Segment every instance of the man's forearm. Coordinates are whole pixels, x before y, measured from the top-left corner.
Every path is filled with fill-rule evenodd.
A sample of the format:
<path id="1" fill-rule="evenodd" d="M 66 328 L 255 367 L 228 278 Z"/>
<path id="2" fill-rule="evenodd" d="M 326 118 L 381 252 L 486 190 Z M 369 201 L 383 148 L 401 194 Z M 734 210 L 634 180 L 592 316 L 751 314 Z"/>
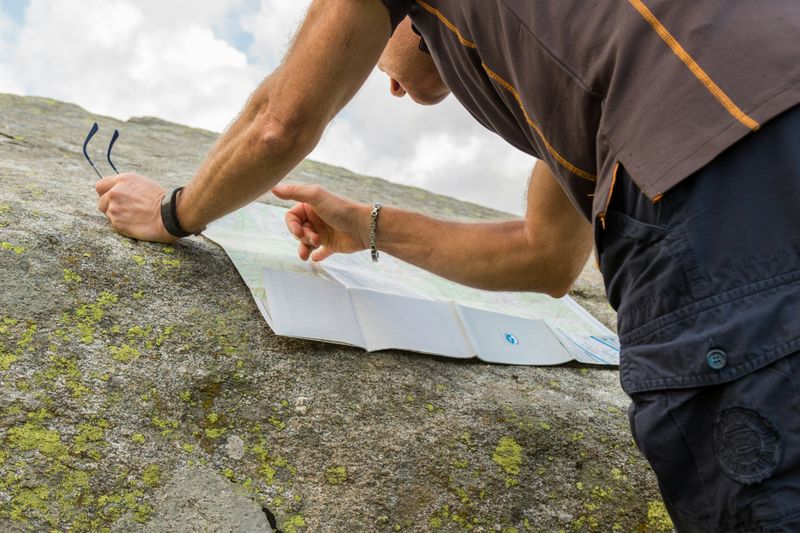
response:
<path id="1" fill-rule="evenodd" d="M 489 223 L 461 223 L 436 219 L 416 213 L 388 207 L 383 207 L 380 214 L 377 235 L 377 242 L 379 249 L 395 257 L 458 283 L 488 290 L 531 291 L 547 293 L 559 297 L 564 284 L 558 265 L 548 250 L 537 250 L 533 248 L 526 234 L 525 224 L 523 220 Z"/>
<path id="2" fill-rule="evenodd" d="M 228 130 L 217 142 L 194 177 L 182 192 L 178 205 L 178 217 L 185 230 L 192 231 L 250 202 L 267 191 L 293 169 L 315 146 L 324 125 L 318 124 L 285 124 L 270 115 L 268 108 L 270 79 L 255 93 L 245 109 Z"/>
<path id="3" fill-rule="evenodd" d="M 178 217 L 187 232 L 198 229 L 209 222 L 251 201 L 267 191 L 287 174 L 315 147 L 328 123 L 352 97 L 369 75 L 386 43 L 390 32 L 389 17 L 385 6 L 377 0 L 314 0 L 307 16 L 282 64 L 253 94 L 243 112 L 215 146 L 191 182 L 187 185 L 178 202 Z"/>

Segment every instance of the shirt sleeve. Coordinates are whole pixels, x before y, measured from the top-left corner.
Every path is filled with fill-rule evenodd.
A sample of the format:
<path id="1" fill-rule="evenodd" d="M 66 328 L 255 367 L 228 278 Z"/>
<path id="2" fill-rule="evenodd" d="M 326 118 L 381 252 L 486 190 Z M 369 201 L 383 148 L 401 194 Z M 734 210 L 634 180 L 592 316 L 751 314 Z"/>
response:
<path id="1" fill-rule="evenodd" d="M 389 12 L 391 20 L 391 29 L 392 33 L 403 19 L 408 15 L 410 8 L 413 3 L 413 0 L 382 0 L 383 3 L 387 8 Z"/>

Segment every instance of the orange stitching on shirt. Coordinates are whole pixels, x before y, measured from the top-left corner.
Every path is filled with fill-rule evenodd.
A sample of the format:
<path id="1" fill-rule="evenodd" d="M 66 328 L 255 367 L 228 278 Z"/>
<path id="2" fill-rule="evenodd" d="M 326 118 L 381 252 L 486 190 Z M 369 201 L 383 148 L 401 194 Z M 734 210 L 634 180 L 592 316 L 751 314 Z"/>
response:
<path id="1" fill-rule="evenodd" d="M 520 96 L 517 90 L 509 83 L 492 70 L 483 62 L 482 66 L 490 78 L 494 80 L 513 95 L 517 102 L 528 124 L 541 139 L 549 153 L 565 168 L 575 175 L 590 181 L 597 181 L 596 175 L 583 170 L 573 165 L 557 152 L 553 146 L 548 142 L 540 128 L 529 116 L 523 104 Z M 458 28 L 451 22 L 438 10 L 428 4 L 423 0 L 415 0 L 422 8 L 436 16 L 446 27 L 454 33 L 462 44 L 469 48 L 476 48 L 476 44 L 464 38 Z"/>
<path id="2" fill-rule="evenodd" d="M 434 15 L 449 29 L 457 36 L 462 45 L 471 48 L 476 48 L 476 44 L 474 42 L 464 38 L 459 29 L 446 18 L 440 11 L 424 1 L 425 0 L 417 0 L 417 3 L 424 9 Z"/>
<path id="3" fill-rule="evenodd" d="M 597 176 L 581 169 L 573 165 L 557 152 L 553 146 L 548 142 L 540 128 L 529 116 L 524 106 L 519 93 L 512 85 L 501 77 L 482 62 L 482 66 L 489 77 L 511 93 L 516 100 L 528 124 L 537 134 L 541 139 L 547 149 L 556 160 L 564 167 L 572 173 L 582 178 L 592 181 L 596 181 Z"/>
<path id="4" fill-rule="evenodd" d="M 641 0 L 627 0 L 650 25 L 694 75 L 706 88 L 711 94 L 730 114 L 744 125 L 753 131 L 757 131 L 760 127 L 759 123 L 744 113 L 708 75 L 697 63 Z"/>
<path id="5" fill-rule="evenodd" d="M 606 228 L 605 221 L 605 215 L 607 211 L 610 204 L 617 177 L 618 171 L 620 167 L 619 161 L 615 165 L 612 175 L 612 180 L 610 185 L 606 202 L 604 209 L 598 216 L 601 222 L 602 227 L 605 231 Z"/>

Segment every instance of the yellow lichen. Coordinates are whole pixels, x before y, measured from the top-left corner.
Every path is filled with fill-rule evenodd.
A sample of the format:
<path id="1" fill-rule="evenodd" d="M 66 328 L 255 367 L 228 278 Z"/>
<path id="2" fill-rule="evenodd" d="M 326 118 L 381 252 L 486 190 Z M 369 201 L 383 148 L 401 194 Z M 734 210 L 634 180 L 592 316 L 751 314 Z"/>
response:
<path id="1" fill-rule="evenodd" d="M 204 430 L 206 437 L 211 439 L 215 439 L 221 436 L 227 431 L 226 428 L 207 428 Z"/>
<path id="2" fill-rule="evenodd" d="M 110 346 L 109 349 L 111 353 L 111 357 L 116 361 L 124 363 L 128 363 L 140 357 L 140 352 L 136 349 L 127 344 L 124 344 L 118 347 L 116 346 Z"/>
<path id="3" fill-rule="evenodd" d="M 0 249 L 8 250 L 13 252 L 18 255 L 24 253 L 26 249 L 21 246 L 16 246 L 8 242 L 0 242 Z"/>
<path id="4" fill-rule="evenodd" d="M 306 523 L 304 517 L 300 515 L 294 515 L 287 520 L 283 525 L 283 531 L 286 533 L 297 533 L 299 527 L 305 527 Z"/>
<path id="5" fill-rule="evenodd" d="M 648 531 L 665 532 L 673 531 L 673 524 L 663 502 L 659 501 L 653 501 L 648 503 L 648 510 L 647 514 L 648 520 Z"/>
<path id="6" fill-rule="evenodd" d="M 339 485 L 343 483 L 348 479 L 348 475 L 347 468 L 343 466 L 333 466 L 327 468 L 325 472 L 325 478 L 328 483 L 332 485 Z"/>
<path id="7" fill-rule="evenodd" d="M 155 487 L 159 485 L 161 480 L 161 471 L 160 467 L 156 464 L 152 464 L 147 466 L 144 470 L 142 474 L 142 481 L 146 486 L 151 487 Z"/>
<path id="8" fill-rule="evenodd" d="M 145 436 L 140 433 L 136 433 L 131 436 L 131 440 L 136 443 L 139 444 L 143 444 L 145 441 Z"/>
<path id="9" fill-rule="evenodd" d="M 63 277 L 64 281 L 69 282 L 81 282 L 82 280 L 81 276 L 76 273 L 70 269 L 66 268 L 63 271 Z"/>
<path id="10" fill-rule="evenodd" d="M 514 438 L 510 436 L 506 436 L 501 438 L 492 456 L 493 461 L 502 468 L 505 473 L 514 476 L 519 475 L 522 458 L 522 446 L 518 444 Z"/>

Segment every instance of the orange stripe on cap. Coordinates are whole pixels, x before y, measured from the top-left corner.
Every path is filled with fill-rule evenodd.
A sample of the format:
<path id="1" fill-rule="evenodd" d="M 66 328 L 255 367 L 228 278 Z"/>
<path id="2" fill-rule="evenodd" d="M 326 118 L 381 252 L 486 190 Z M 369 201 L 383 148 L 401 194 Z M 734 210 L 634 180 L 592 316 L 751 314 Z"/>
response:
<path id="1" fill-rule="evenodd" d="M 760 128 L 760 124 L 742 111 L 697 63 L 641 0 L 627 0 L 649 24 L 693 74 L 706 88 L 717 101 L 736 119 L 751 130 L 756 131 Z"/>
<path id="2" fill-rule="evenodd" d="M 512 94 L 517 102 L 528 124 L 539 137 L 542 141 L 548 151 L 556 160 L 560 164 L 569 171 L 579 177 L 592 181 L 597 181 L 596 175 L 581 169 L 572 164 L 568 161 L 548 142 L 540 128 L 530 117 L 523 104 L 518 91 L 513 86 L 492 70 L 484 63 L 481 64 L 488 76 Z M 460 31 L 452 22 L 447 19 L 443 13 L 423 0 L 416 0 L 417 4 L 424 9 L 438 18 L 442 24 L 455 34 L 461 44 L 468 48 L 474 49 L 477 48 L 476 43 L 465 38 Z"/>
<path id="3" fill-rule="evenodd" d="M 476 44 L 474 42 L 467 39 L 461 34 L 460 30 L 445 17 L 439 10 L 422 0 L 417 0 L 418 5 L 435 16 L 449 29 L 457 36 L 461 44 L 469 48 L 476 48 Z"/>

